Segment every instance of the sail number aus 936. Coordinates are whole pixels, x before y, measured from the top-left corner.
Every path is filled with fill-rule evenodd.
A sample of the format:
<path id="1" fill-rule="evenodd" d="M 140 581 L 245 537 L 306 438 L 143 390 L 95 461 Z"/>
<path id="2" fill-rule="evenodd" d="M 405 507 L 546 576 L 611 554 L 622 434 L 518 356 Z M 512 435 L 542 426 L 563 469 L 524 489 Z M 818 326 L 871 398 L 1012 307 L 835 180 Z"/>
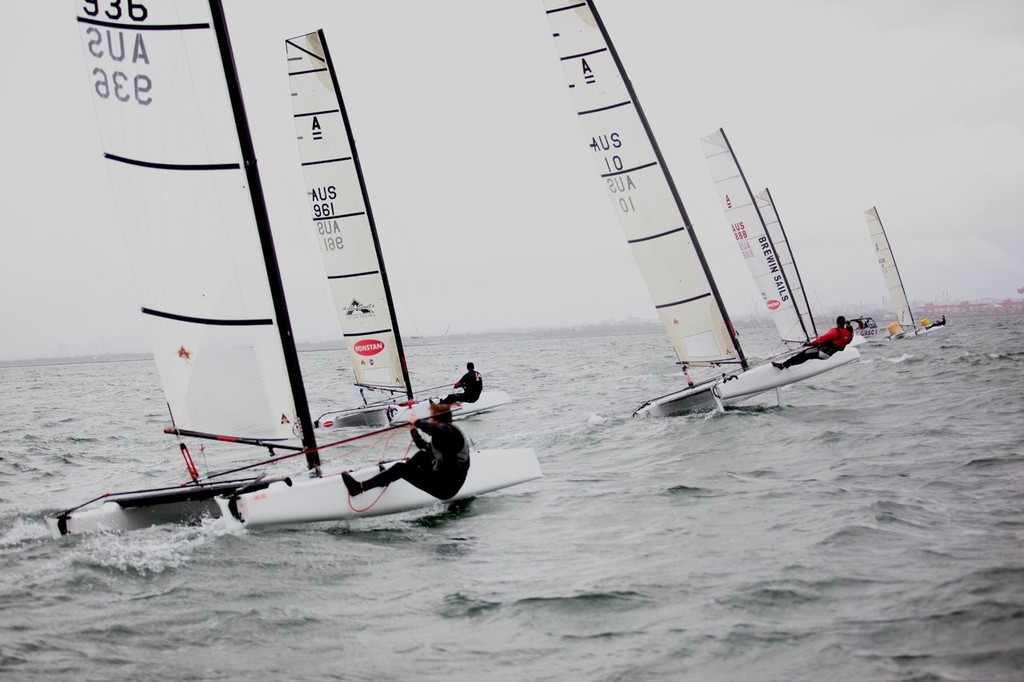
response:
<path id="1" fill-rule="evenodd" d="M 145 106 L 153 102 L 152 94 L 153 80 L 141 69 L 150 65 L 148 51 L 142 34 L 122 31 L 112 27 L 101 29 L 90 25 L 86 30 L 88 52 L 94 59 L 109 62 L 94 66 L 92 73 L 94 79 L 94 90 L 99 97 L 108 100 L 112 98 L 124 103 L 134 103 Z M 115 21 L 127 19 L 134 22 L 144 22 L 148 17 L 148 11 L 144 4 L 131 0 L 83 0 L 82 11 L 85 15 Z"/>

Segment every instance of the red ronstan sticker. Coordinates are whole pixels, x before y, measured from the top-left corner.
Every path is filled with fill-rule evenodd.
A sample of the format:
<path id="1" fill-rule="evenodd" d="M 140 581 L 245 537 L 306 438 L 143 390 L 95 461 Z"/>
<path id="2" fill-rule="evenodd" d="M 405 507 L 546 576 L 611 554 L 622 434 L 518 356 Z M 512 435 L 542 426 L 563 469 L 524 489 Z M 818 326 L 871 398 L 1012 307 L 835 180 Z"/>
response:
<path id="1" fill-rule="evenodd" d="M 376 339 L 363 339 L 356 342 L 353 346 L 353 350 L 358 354 L 364 356 L 372 356 L 377 354 L 384 350 L 385 346 L 383 342 Z"/>

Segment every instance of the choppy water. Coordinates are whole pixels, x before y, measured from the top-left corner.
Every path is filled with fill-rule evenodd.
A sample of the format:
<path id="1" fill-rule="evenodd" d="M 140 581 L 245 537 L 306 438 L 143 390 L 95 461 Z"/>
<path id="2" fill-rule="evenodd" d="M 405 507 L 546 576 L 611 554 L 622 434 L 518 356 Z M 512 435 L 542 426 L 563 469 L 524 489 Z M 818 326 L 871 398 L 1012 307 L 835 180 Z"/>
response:
<path id="1" fill-rule="evenodd" d="M 680 385 L 667 343 L 661 333 L 597 338 L 532 339 L 409 348 L 414 381 L 432 385 L 454 380 L 466 360 L 474 360 L 490 386 L 508 390 L 517 400 L 510 408 L 462 422 L 480 446 L 533 446 L 538 452 L 545 478 L 457 505 L 389 518 L 228 533 L 214 519 L 199 527 L 165 527 L 123 534 L 49 539 L 42 517 L 109 489 L 181 480 L 185 473 L 164 427 L 165 410 L 150 361 L 0 369 L 0 613 L 0 678 L 14 680 L 460 679 L 465 680 L 1021 680 L 1024 672 L 1024 317 L 955 320 L 940 334 L 862 347 L 863 361 L 783 391 L 728 414 L 639 421 L 629 417 L 636 404 Z M 303 353 L 313 404 L 353 392 L 339 353 Z M 743 345 L 756 353 L 758 329 Z"/>

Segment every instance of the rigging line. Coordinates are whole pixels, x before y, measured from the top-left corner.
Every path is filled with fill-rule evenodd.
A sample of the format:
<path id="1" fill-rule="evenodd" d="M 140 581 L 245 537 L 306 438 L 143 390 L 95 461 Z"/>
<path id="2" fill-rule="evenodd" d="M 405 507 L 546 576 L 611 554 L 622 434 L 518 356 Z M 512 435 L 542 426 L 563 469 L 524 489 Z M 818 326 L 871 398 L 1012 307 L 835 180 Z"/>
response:
<path id="1" fill-rule="evenodd" d="M 365 438 L 382 434 L 395 429 L 408 427 L 404 424 L 394 425 L 334 442 L 272 458 L 224 471 L 208 474 L 202 478 L 207 480 L 275 463 L 298 456 L 313 454 L 326 449 Z"/>

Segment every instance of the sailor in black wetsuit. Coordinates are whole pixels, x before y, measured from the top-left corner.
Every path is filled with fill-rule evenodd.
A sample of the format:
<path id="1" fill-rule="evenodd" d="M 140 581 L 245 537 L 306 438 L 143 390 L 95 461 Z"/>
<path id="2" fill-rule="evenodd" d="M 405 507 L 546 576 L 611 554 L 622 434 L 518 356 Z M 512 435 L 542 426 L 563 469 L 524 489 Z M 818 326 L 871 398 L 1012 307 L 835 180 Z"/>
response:
<path id="1" fill-rule="evenodd" d="M 427 419 L 410 419 L 411 435 L 419 450 L 409 458 L 395 464 L 370 479 L 360 482 L 344 471 L 341 475 L 349 494 L 353 497 L 373 488 L 386 486 L 397 480 L 401 479 L 439 499 L 446 500 L 455 496 L 465 481 L 470 465 L 470 448 L 468 440 L 452 422 L 449 404 L 430 403 L 431 416 Z M 424 431 L 432 438 L 430 442 L 424 440 L 417 429 Z"/>
<path id="2" fill-rule="evenodd" d="M 482 376 L 475 369 L 474 363 L 470 362 L 467 365 L 467 372 L 454 384 L 454 388 L 462 388 L 462 393 L 451 393 L 440 401 L 443 404 L 449 404 L 457 402 L 476 402 L 479 398 L 483 388 Z"/>

